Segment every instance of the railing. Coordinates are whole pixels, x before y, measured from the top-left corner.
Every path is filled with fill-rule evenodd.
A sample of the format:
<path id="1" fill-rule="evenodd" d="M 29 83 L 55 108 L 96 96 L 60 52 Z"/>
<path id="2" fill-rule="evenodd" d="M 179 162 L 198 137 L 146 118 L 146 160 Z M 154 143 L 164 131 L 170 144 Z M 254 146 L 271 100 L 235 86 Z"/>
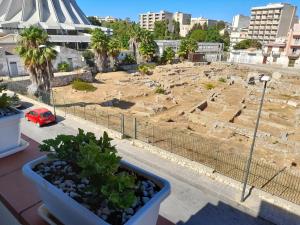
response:
<path id="1" fill-rule="evenodd" d="M 235 153 L 231 153 L 225 149 L 220 149 L 221 141 L 212 139 L 199 135 L 195 135 L 189 134 L 164 127 L 151 123 L 145 119 L 138 119 L 132 116 L 128 115 L 112 113 L 100 109 L 95 105 L 89 105 L 66 102 L 65 101 L 61 104 L 56 104 L 56 108 L 64 111 L 66 115 L 71 114 L 121 133 L 124 138 L 129 138 L 136 139 L 165 150 L 169 152 L 210 167 L 216 172 L 236 180 L 242 182 L 245 169 L 245 164 L 247 157 Z M 300 205 L 300 175 L 286 167 L 283 168 L 271 165 L 258 159 L 254 159 L 251 165 L 250 172 L 249 184 L 257 188 L 287 200 Z M 12 82 L 7 87 L 11 90 L 51 105 L 55 102 L 55 96 L 51 99 L 49 93 L 40 93 L 42 97 L 36 98 L 37 97 L 28 96 L 26 91 L 28 83 L 23 84 Z"/>

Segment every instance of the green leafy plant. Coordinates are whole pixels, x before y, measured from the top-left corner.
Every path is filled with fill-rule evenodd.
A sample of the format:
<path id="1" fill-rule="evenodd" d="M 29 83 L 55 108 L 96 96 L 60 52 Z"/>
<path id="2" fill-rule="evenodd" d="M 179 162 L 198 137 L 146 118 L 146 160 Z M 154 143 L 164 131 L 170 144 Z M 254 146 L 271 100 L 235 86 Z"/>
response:
<path id="1" fill-rule="evenodd" d="M 198 45 L 196 41 L 193 39 L 183 39 L 181 42 L 178 52 L 179 57 L 184 58 L 182 59 L 187 59 L 189 54 L 192 53 L 196 52 L 197 48 L 198 50 Z"/>
<path id="2" fill-rule="evenodd" d="M 164 50 L 161 60 L 162 63 L 166 63 L 170 64 L 174 61 L 175 57 L 175 53 L 173 49 L 170 47 L 168 47 Z"/>
<path id="3" fill-rule="evenodd" d="M 81 91 L 93 92 L 97 90 L 97 88 L 91 84 L 81 80 L 74 80 L 72 83 L 72 88 L 76 90 Z"/>
<path id="4" fill-rule="evenodd" d="M 70 69 L 70 65 L 66 62 L 60 62 L 58 65 L 58 71 L 61 72 L 69 72 L 71 68 Z"/>
<path id="5" fill-rule="evenodd" d="M 224 78 L 219 78 L 219 80 L 218 81 L 222 83 L 226 83 L 226 79 Z"/>
<path id="6" fill-rule="evenodd" d="M 139 65 L 138 70 L 142 75 L 151 75 L 151 70 L 155 68 L 155 65 L 147 64 L 141 64 L 143 65 Z"/>
<path id="7" fill-rule="evenodd" d="M 13 101 L 14 101 L 14 97 L 11 97 L 6 94 L 8 93 L 1 93 L 6 90 L 6 87 L 3 85 L 1 85 L 0 88 L 0 109 L 6 108 L 12 105 Z"/>
<path id="8" fill-rule="evenodd" d="M 155 91 L 156 94 L 166 94 L 166 91 L 160 86 L 156 88 Z"/>
<path id="9" fill-rule="evenodd" d="M 64 160 L 77 168 L 80 173 L 81 177 L 86 178 L 90 181 L 89 189 L 97 199 L 94 199 L 99 202 L 104 199 L 108 200 L 109 205 L 116 209 L 125 209 L 130 207 L 136 200 L 135 192 L 136 190 L 136 176 L 132 175 L 128 172 L 120 168 L 121 157 L 118 157 L 116 148 L 111 143 L 112 139 L 108 136 L 106 132 L 98 140 L 93 133 L 85 133 L 80 128 L 77 136 L 67 135 L 60 135 L 53 139 L 44 141 L 40 148 L 42 152 L 49 152 L 48 156 L 52 159 Z"/>
<path id="10" fill-rule="evenodd" d="M 127 65 L 136 64 L 136 62 L 134 56 L 131 54 L 126 54 L 125 58 L 122 60 L 122 64 Z"/>
<path id="11" fill-rule="evenodd" d="M 211 90 L 215 88 L 217 86 L 211 83 L 207 83 L 203 86 L 205 86 L 206 90 Z"/>

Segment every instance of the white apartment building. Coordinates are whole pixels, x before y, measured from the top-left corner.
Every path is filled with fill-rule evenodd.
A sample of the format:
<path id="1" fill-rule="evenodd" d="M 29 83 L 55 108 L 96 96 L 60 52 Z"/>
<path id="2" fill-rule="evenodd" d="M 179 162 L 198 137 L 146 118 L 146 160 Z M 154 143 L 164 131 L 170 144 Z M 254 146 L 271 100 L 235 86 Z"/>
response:
<path id="1" fill-rule="evenodd" d="M 276 3 L 274 4 L 269 4 L 265 6 L 257 7 L 253 7 L 251 10 L 251 18 L 248 33 L 248 38 L 257 40 L 263 43 L 273 42 L 278 38 L 282 37 L 286 37 L 289 31 L 297 21 L 296 12 L 297 7 L 289 4 L 283 3 Z"/>
<path id="2" fill-rule="evenodd" d="M 168 29 L 169 31 L 173 31 L 173 13 L 165 11 L 162 11 L 158 12 L 150 12 L 144 13 L 139 15 L 139 19 L 140 27 L 148 30 L 153 31 L 155 26 L 155 22 L 160 21 L 167 21 L 168 23 Z"/>
<path id="3" fill-rule="evenodd" d="M 250 18 L 249 16 L 245 16 L 240 14 L 233 16 L 232 26 L 232 30 L 237 30 L 241 29 L 248 28 L 248 27 L 250 24 Z"/>
<path id="4" fill-rule="evenodd" d="M 247 39 L 248 33 L 248 29 L 250 22 L 250 17 L 242 15 L 239 14 L 239 15 L 234 16 L 233 19 L 231 28 L 230 39 L 230 49 L 233 49 L 234 46 L 241 41 Z"/>
<path id="5" fill-rule="evenodd" d="M 232 48 L 238 43 L 242 41 L 247 39 L 248 37 L 248 28 L 243 28 L 236 30 L 232 30 L 230 34 L 230 49 L 234 49 Z"/>

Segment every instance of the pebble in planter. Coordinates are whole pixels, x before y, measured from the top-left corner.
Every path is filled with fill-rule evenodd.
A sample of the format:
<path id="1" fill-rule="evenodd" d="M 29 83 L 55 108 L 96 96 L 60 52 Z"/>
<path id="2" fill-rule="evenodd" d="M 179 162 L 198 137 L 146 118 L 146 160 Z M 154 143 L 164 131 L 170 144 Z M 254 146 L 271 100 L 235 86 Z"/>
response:
<path id="1" fill-rule="evenodd" d="M 106 133 L 100 139 L 96 139 L 95 135 L 91 133 L 86 134 L 80 129 L 78 136 L 59 135 L 56 139 L 44 141 L 41 150 L 49 153 L 48 159 L 29 166 L 33 171 L 53 185 L 58 189 L 97 216 L 99 220 L 93 223 L 87 221 L 81 220 L 84 224 L 108 224 L 116 225 L 131 224 L 155 224 L 157 219 L 160 202 L 168 196 L 170 192 L 170 187 L 167 181 L 162 181 L 158 184 L 153 180 L 149 178 L 149 174 L 138 172 L 128 167 L 117 154 L 116 148 L 111 145 L 111 140 Z M 152 219 L 146 216 L 148 221 L 133 223 L 131 221 L 139 221 L 138 214 L 147 215 L 145 209 L 156 213 Z M 70 224 L 75 225 L 74 222 L 70 222 L 58 215 L 58 219 L 62 219 L 65 224 Z M 30 178 L 28 167 L 24 166 L 24 174 Z M 150 206 L 154 201 L 159 200 L 154 211 Z M 55 215 L 55 212 L 51 212 Z M 105 223 L 99 221 L 105 221 Z M 160 180 L 156 177 L 155 179 Z"/>
<path id="2" fill-rule="evenodd" d="M 25 115 L 20 111 L 11 107 L 17 96 L 9 97 L 6 93 L 2 93 L 6 88 L 2 85 L 0 88 L 0 158 L 2 158 L 23 150 L 27 148 L 28 143 L 21 139 L 20 124 L 21 118 Z"/>

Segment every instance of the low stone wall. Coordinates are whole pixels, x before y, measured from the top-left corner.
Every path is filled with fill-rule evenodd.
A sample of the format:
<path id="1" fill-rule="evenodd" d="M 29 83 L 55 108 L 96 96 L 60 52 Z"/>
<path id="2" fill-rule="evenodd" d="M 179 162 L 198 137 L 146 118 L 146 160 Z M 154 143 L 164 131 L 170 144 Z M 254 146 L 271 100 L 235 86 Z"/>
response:
<path id="1" fill-rule="evenodd" d="M 71 72 L 55 73 L 53 82 L 52 80 L 52 87 L 59 87 L 68 85 L 72 83 L 72 81 L 79 79 L 88 82 L 93 82 L 94 80 L 94 78 L 91 72 L 89 71 L 73 71 Z"/>

